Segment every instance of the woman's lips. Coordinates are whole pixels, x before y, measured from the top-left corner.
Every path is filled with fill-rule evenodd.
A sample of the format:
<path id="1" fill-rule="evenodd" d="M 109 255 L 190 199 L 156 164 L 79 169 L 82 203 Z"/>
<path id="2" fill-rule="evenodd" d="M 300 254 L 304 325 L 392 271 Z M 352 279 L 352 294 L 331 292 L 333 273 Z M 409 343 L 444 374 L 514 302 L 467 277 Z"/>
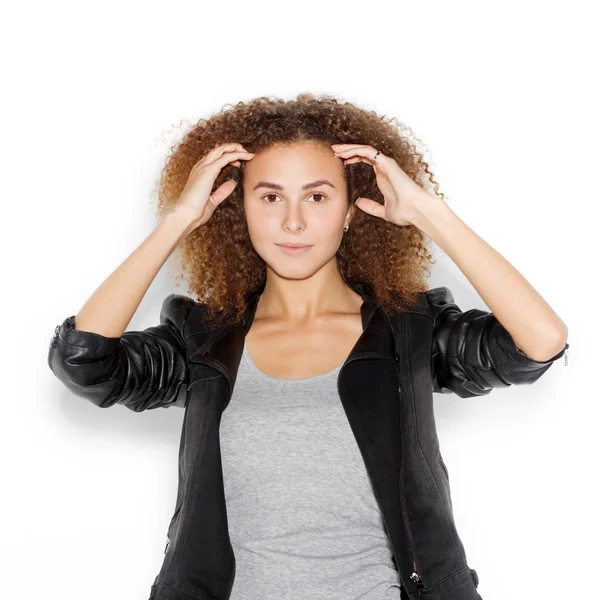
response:
<path id="1" fill-rule="evenodd" d="M 298 255 L 302 254 L 306 252 L 312 248 L 312 246 L 297 247 L 293 247 L 281 245 L 277 244 L 282 250 L 288 254 L 293 255 Z"/>

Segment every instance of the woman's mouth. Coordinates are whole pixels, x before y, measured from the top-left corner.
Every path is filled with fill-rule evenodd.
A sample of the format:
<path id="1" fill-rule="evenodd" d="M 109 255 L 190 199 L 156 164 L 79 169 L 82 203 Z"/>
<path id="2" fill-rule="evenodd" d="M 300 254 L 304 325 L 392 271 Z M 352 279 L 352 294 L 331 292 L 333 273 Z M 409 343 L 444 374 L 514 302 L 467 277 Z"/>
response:
<path id="1" fill-rule="evenodd" d="M 311 245 L 303 246 L 285 245 L 279 244 L 275 244 L 278 246 L 286 253 L 292 255 L 299 255 L 309 251 L 312 247 Z"/>

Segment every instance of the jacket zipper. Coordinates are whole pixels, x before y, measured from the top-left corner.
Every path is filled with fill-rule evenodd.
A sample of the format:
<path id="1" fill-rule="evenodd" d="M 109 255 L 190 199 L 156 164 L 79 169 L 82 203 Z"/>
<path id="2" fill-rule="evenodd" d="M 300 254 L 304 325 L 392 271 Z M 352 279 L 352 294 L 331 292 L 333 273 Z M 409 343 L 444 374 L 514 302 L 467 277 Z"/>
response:
<path id="1" fill-rule="evenodd" d="M 420 577 L 416 559 L 416 553 L 412 534 L 409 528 L 404 509 L 404 503 L 402 500 L 402 491 L 400 488 L 400 503 L 401 507 L 402 523 L 404 527 L 409 544 L 409 549 L 411 556 L 414 572 L 410 575 L 410 579 L 417 585 L 417 592 L 420 596 L 424 591 L 424 585 Z M 342 371 L 347 364 L 355 360 L 367 358 L 377 358 L 392 361 L 398 370 L 399 368 L 398 359 L 396 354 L 396 360 L 392 360 L 373 353 L 362 353 L 362 354 L 354 356 L 347 360 L 342 366 L 338 375 L 338 394 L 342 395 L 339 386 L 339 382 Z M 397 567 L 400 568 L 400 564 L 394 552 L 393 552 Z M 402 468 L 402 454 L 401 452 L 400 460 L 401 470 Z M 382 516 L 385 523 L 385 517 L 382 512 Z M 389 532 L 389 528 L 386 522 L 386 527 Z M 399 478 L 399 486 L 401 480 Z"/>
<path id="2" fill-rule="evenodd" d="M 424 591 L 424 585 L 420 578 L 419 571 L 420 570 L 417 564 L 416 557 L 416 551 L 413 538 L 412 533 L 408 524 L 408 520 L 406 514 L 404 497 L 402 489 L 402 479 L 400 476 L 399 481 L 399 487 L 400 501 L 402 520 L 406 533 L 413 564 L 413 572 L 410 576 L 410 579 L 417 585 L 417 592 L 420 596 Z M 401 470 L 403 470 L 402 463 L 403 449 L 401 452 Z"/>
<path id="3" fill-rule="evenodd" d="M 411 554 L 413 567 L 413 572 L 410 576 L 410 579 L 416 584 L 418 596 L 424 592 L 424 585 L 420 577 L 419 572 L 420 570 L 417 564 L 416 555 L 416 549 L 411 531 L 408 522 L 405 506 L 404 496 L 402 488 L 402 477 L 399 477 L 399 492 L 402 520 L 409 545 L 409 549 Z M 400 435 L 401 444 L 400 467 L 401 472 L 403 472 L 403 443 L 402 438 Z M 394 362 L 399 372 L 399 356 L 396 354 Z M 400 383 L 398 378 L 398 386 L 399 394 L 401 394 Z"/>

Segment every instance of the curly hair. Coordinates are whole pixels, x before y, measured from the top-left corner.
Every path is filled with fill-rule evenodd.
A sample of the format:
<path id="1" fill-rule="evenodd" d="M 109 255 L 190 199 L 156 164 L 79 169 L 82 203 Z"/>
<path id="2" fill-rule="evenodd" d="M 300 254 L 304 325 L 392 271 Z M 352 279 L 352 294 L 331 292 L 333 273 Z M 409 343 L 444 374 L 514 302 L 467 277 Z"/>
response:
<path id="1" fill-rule="evenodd" d="M 171 147 L 155 189 L 158 196 L 158 217 L 162 216 L 176 205 L 193 166 L 215 146 L 229 142 L 239 142 L 248 151 L 257 153 L 276 146 L 312 141 L 328 146 L 337 143 L 354 143 L 371 145 L 390 157 L 421 187 L 440 197 L 437 184 L 411 130 L 395 118 L 389 119 L 328 95 L 302 93 L 292 100 L 265 96 L 223 107 L 221 111 L 192 125 L 180 141 Z M 254 249 L 249 236 L 243 203 L 243 160 L 241 168 L 230 164 L 223 168 L 213 186 L 213 192 L 226 180 L 233 177 L 239 183 L 229 197 L 218 206 L 208 222 L 189 233 L 177 248 L 181 254 L 177 285 L 181 277 L 187 278 L 190 293 L 205 305 L 208 323 L 219 323 L 230 319 L 236 322 L 241 319 L 251 294 L 266 282 L 266 265 Z M 344 281 L 357 293 L 367 292 L 387 315 L 406 310 L 416 302 L 419 294 L 429 288 L 425 279 L 431 275 L 428 265 L 435 262 L 428 250 L 428 240 L 421 230 L 412 225 L 401 227 L 365 213 L 357 207 L 351 227 L 343 237 L 336 256 L 339 270 Z M 344 174 L 348 190 L 348 204 L 360 197 L 366 197 L 383 203 L 383 197 L 377 185 L 373 168 L 365 162 L 345 164 Z"/>

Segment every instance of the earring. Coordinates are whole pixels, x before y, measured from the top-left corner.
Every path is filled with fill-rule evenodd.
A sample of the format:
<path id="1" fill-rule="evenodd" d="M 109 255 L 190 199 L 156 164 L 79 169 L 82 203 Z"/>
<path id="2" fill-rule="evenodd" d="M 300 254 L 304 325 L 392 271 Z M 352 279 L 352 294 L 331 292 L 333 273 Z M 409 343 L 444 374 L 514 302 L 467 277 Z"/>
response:
<path id="1" fill-rule="evenodd" d="M 349 228 L 349 226 L 346 222 L 346 226 L 345 224 L 343 231 L 344 229 L 344 232 L 347 232 Z"/>

